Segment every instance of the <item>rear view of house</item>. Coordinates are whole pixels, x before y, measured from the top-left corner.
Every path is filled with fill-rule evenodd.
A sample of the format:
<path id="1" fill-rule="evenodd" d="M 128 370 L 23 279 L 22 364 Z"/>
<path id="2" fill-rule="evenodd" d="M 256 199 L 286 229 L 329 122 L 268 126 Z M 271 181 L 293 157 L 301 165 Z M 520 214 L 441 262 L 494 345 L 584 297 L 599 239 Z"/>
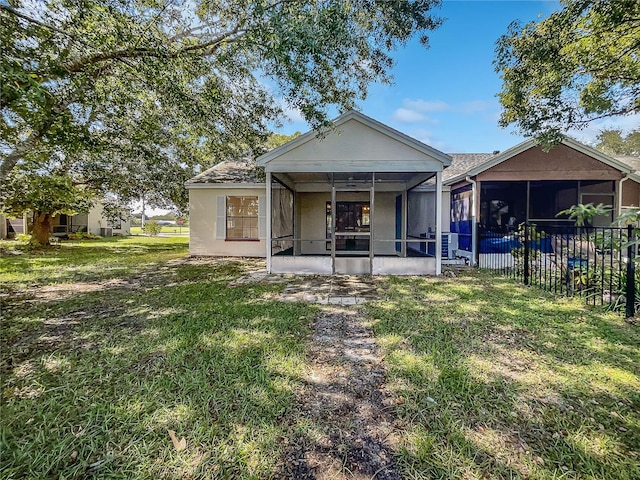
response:
<path id="1" fill-rule="evenodd" d="M 275 273 L 368 274 L 440 274 L 443 259 L 466 258 L 475 264 L 478 229 L 511 233 L 521 222 L 534 221 L 543 224 L 568 224 L 567 218 L 556 218 L 557 212 L 578 203 L 601 203 L 614 206 L 612 214 L 595 222 L 609 224 L 620 211 L 640 204 L 640 176 L 632 160 L 616 159 L 569 139 L 545 154 L 532 139 L 502 153 L 488 154 L 445 154 L 360 113 L 351 111 L 334 120 L 335 129 L 321 139 L 309 132 L 254 160 L 250 158 L 223 162 L 186 182 L 190 199 L 190 253 L 196 255 L 267 257 L 267 271 Z"/>

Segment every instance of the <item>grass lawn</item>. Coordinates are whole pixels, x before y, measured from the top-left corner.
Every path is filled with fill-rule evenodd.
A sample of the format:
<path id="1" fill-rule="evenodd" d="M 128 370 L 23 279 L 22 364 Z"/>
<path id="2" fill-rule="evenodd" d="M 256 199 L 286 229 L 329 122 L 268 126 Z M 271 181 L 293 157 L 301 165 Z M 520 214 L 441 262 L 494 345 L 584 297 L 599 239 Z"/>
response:
<path id="1" fill-rule="evenodd" d="M 312 307 L 268 300 L 268 294 L 281 286 L 243 286 L 228 288 L 229 281 L 241 275 L 248 264 L 220 262 L 213 266 L 196 262 L 166 264 L 186 256 L 186 239 L 140 237 L 77 243 L 63 242 L 60 247 L 44 254 L 3 255 L 0 261 L 0 283 L 14 294 L 3 298 L 2 346 L 2 431 L 0 435 L 0 478 L 86 478 L 94 473 L 97 478 L 264 478 L 275 468 L 286 427 L 280 419 L 288 412 L 304 363 L 304 343 L 299 340 L 306 335 Z M 178 440 L 186 438 L 187 448 L 179 452 L 173 446 L 167 430 L 174 430 Z"/>
<path id="2" fill-rule="evenodd" d="M 620 316 L 587 309 L 577 300 L 557 299 L 540 291 L 519 286 L 508 280 L 477 273 L 448 280 L 395 278 L 386 280 L 387 299 L 367 305 L 366 311 L 386 356 L 389 391 L 397 398 L 397 411 L 403 430 L 400 460 L 406 478 L 537 478 L 640 479 L 640 327 L 626 324 Z"/>
<path id="3" fill-rule="evenodd" d="M 181 227 L 177 226 L 171 226 L 163 225 L 161 229 L 160 233 L 167 233 L 185 235 L 189 235 L 189 226 L 185 226 Z M 141 227 L 132 226 L 130 229 L 131 235 L 141 235 L 143 232 Z"/>
<path id="4" fill-rule="evenodd" d="M 9 243 L 0 243 L 0 285 L 2 292 L 0 451 L 0 478 L 107 478 L 111 479 L 194 478 L 269 478 L 273 475 L 293 433 L 287 420 L 295 414 L 297 392 L 306 371 L 310 322 L 319 310 L 318 306 L 277 301 L 274 295 L 286 284 L 251 283 L 229 288 L 229 282 L 262 264 L 252 261 L 186 261 L 187 238 L 131 237 L 64 243 L 44 253 L 20 253 Z M 384 350 L 387 368 L 386 393 L 392 397 L 401 439 L 397 447 L 399 468 L 404 478 L 640 479 L 640 327 L 628 325 L 619 316 L 587 309 L 577 300 L 559 300 L 542 292 L 475 272 L 449 278 L 377 278 L 383 298 L 365 305 L 363 312 Z M 168 430 L 187 442 L 184 450 L 175 449 Z"/>

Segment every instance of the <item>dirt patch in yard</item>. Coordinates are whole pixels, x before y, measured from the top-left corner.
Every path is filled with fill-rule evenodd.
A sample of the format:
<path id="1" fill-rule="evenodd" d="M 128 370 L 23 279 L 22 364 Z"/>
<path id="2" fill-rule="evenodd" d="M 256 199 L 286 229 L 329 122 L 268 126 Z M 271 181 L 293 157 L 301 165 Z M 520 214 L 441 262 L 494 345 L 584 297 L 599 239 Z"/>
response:
<path id="1" fill-rule="evenodd" d="M 383 390 L 385 371 L 380 352 L 371 332 L 356 309 L 337 306 L 326 306 L 315 321 L 310 342 L 309 366 L 305 384 L 298 393 L 298 406 L 291 422 L 292 435 L 279 471 L 281 478 L 312 479 L 400 479 L 393 454 L 397 444 L 397 424 L 390 412 L 392 405 Z"/>

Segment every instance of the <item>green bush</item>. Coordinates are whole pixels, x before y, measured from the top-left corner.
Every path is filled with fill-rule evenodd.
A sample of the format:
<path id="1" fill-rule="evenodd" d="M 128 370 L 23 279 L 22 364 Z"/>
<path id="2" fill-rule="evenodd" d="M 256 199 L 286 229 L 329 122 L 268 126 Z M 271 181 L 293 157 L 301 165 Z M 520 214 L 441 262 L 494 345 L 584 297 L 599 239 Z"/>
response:
<path id="1" fill-rule="evenodd" d="M 153 236 L 157 236 L 161 231 L 162 227 L 159 223 L 151 221 L 144 224 L 146 225 L 143 228 L 143 232 L 148 235 Z"/>
<path id="2" fill-rule="evenodd" d="M 102 238 L 98 235 L 92 234 L 93 233 L 83 232 L 74 232 L 76 233 L 72 233 L 68 234 L 68 239 L 71 240 L 96 240 Z"/>
<path id="3" fill-rule="evenodd" d="M 30 243 L 32 235 L 30 234 L 20 233 L 22 234 L 17 234 L 15 238 L 17 242 L 22 243 Z"/>

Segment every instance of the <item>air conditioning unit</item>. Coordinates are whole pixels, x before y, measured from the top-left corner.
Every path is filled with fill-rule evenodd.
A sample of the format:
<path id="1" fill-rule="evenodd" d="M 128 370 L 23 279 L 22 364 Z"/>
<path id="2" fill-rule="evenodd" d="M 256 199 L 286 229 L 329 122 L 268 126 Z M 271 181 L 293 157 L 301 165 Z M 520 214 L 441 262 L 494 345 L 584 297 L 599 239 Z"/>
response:
<path id="1" fill-rule="evenodd" d="M 452 233 L 448 232 L 442 234 L 442 259 L 455 259 L 456 255 L 456 251 L 459 247 L 459 242 L 458 233 Z"/>
<path id="2" fill-rule="evenodd" d="M 113 235 L 113 229 L 110 227 L 101 227 L 100 230 L 100 235 L 103 237 L 112 237 Z"/>

